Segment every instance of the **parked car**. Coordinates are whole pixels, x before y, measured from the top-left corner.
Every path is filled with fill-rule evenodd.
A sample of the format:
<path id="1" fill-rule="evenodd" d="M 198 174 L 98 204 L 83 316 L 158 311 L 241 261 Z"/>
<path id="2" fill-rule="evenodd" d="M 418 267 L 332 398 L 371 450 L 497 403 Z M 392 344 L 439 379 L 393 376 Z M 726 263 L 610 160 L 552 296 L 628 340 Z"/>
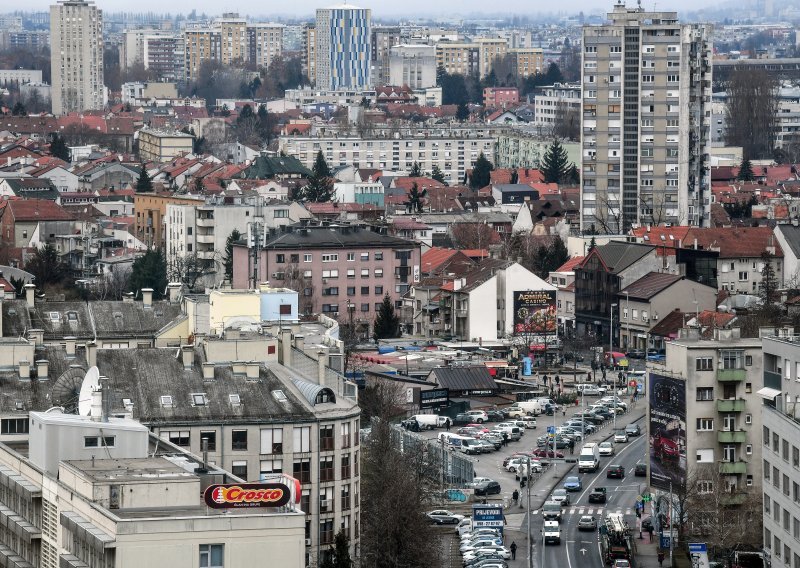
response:
<path id="1" fill-rule="evenodd" d="M 588 515 L 584 515 L 579 519 L 578 524 L 578 531 L 593 531 L 597 530 L 597 521 L 594 516 Z"/>
<path id="2" fill-rule="evenodd" d="M 647 475 L 647 465 L 644 463 L 638 463 L 635 465 L 634 474 L 637 477 L 646 477 Z"/>
<path id="3" fill-rule="evenodd" d="M 458 414 L 453 420 L 453 425 L 465 425 L 473 422 L 473 417 L 468 414 Z"/>
<path id="4" fill-rule="evenodd" d="M 479 537 L 496 538 L 502 537 L 497 529 L 484 527 L 485 528 L 476 528 L 474 531 L 463 534 L 460 539 L 461 543 L 469 541 L 474 540 Z"/>
<path id="5" fill-rule="evenodd" d="M 613 464 L 608 467 L 607 472 L 607 478 L 616 478 L 623 479 L 625 475 L 624 467 L 618 464 Z"/>
<path id="6" fill-rule="evenodd" d="M 510 550 L 500 544 L 501 545 L 487 546 L 483 547 L 468 552 L 464 554 L 463 559 L 465 563 L 471 562 L 480 558 L 507 559 L 511 558 Z"/>
<path id="7" fill-rule="evenodd" d="M 600 456 L 613 456 L 615 453 L 615 448 L 611 442 L 605 441 L 607 442 L 601 442 L 598 447 Z"/>
<path id="8" fill-rule="evenodd" d="M 473 421 L 479 424 L 481 424 L 488 421 L 488 416 L 486 412 L 482 410 L 470 410 L 465 413 L 473 417 Z"/>
<path id="9" fill-rule="evenodd" d="M 472 482 L 466 483 L 466 487 L 475 487 L 475 485 L 485 482 L 493 481 L 493 479 L 485 477 L 474 477 Z"/>
<path id="10" fill-rule="evenodd" d="M 501 494 L 501 488 L 500 484 L 496 481 L 493 480 L 480 483 L 475 485 L 474 490 L 474 495 L 484 495 Z"/>
<path id="11" fill-rule="evenodd" d="M 628 424 L 625 429 L 626 434 L 629 436 L 637 436 L 641 435 L 641 430 L 639 426 L 639 425 L 632 423 L 633 424 Z"/>
<path id="12" fill-rule="evenodd" d="M 550 449 L 546 450 L 543 448 L 538 448 L 532 452 L 536 457 L 543 458 L 563 458 L 564 456 L 563 452 L 554 451 Z"/>
<path id="13" fill-rule="evenodd" d="M 589 503 L 606 503 L 607 499 L 607 491 L 605 487 L 594 487 L 588 497 Z"/>
<path id="14" fill-rule="evenodd" d="M 488 538 L 478 538 L 461 544 L 459 551 L 464 555 L 467 552 L 488 547 L 497 546 L 502 546 L 503 542 L 501 538 L 486 537 Z"/>
<path id="15" fill-rule="evenodd" d="M 627 353 L 627 357 L 631 359 L 644 359 L 646 355 L 644 351 L 642 350 L 632 350 Z"/>
<path id="16" fill-rule="evenodd" d="M 563 486 L 567 491 L 578 491 L 582 490 L 582 482 L 579 476 L 570 476 L 565 479 Z"/>
<path id="17" fill-rule="evenodd" d="M 488 441 L 482 438 L 477 440 L 481 453 L 490 453 L 500 448 L 501 444 L 495 446 L 495 444 Z"/>
<path id="18" fill-rule="evenodd" d="M 529 416 L 527 416 L 521 419 L 524 424 L 525 429 L 536 429 L 537 425 L 537 422 L 535 417 Z"/>
<path id="19" fill-rule="evenodd" d="M 456 514 L 448 510 L 444 510 L 440 509 L 431 511 L 426 514 L 428 518 L 432 520 L 434 523 L 442 525 L 445 524 L 457 524 L 465 518 L 464 515 Z"/>
<path id="20" fill-rule="evenodd" d="M 494 422 L 501 422 L 506 419 L 502 412 L 494 410 L 485 411 L 489 421 Z"/>
<path id="21" fill-rule="evenodd" d="M 554 490 L 550 498 L 551 501 L 559 502 L 563 506 L 570 506 L 570 497 L 566 489 L 560 488 Z"/>
<path id="22" fill-rule="evenodd" d="M 616 432 L 614 436 L 614 442 L 617 443 L 627 443 L 628 441 L 628 436 L 625 431 L 619 431 L 621 432 Z"/>
<path id="23" fill-rule="evenodd" d="M 564 355 L 564 359 L 567 361 L 573 361 L 582 362 L 584 361 L 584 357 L 581 353 L 577 352 L 565 352 Z"/>
<path id="24" fill-rule="evenodd" d="M 471 428 L 482 434 L 484 434 L 490 432 L 490 429 L 484 426 L 480 423 L 471 423 L 466 425 L 466 427 Z"/>

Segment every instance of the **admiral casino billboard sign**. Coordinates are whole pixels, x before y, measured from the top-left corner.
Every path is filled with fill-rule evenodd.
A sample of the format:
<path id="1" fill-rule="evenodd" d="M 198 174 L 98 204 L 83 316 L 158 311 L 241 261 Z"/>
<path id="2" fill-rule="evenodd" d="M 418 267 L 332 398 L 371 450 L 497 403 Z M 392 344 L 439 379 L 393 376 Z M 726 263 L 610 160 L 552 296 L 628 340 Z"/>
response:
<path id="1" fill-rule="evenodd" d="M 527 333 L 542 334 L 555 332 L 557 319 L 556 314 L 557 309 L 556 290 L 542 290 L 528 291 L 514 291 L 513 296 L 514 318 L 514 334 Z"/>

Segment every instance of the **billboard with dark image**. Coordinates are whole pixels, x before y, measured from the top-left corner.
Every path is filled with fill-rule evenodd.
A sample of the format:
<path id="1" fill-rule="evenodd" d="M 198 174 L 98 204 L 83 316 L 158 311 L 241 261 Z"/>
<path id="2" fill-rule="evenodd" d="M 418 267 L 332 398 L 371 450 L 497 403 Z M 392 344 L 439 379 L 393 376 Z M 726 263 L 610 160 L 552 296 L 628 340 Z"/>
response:
<path id="1" fill-rule="evenodd" d="M 687 464 L 686 455 L 686 397 L 684 380 L 664 376 L 650 372 L 648 389 L 649 407 L 650 483 L 652 487 L 666 491 L 670 491 L 670 483 L 680 485 L 685 481 Z"/>
<path id="2" fill-rule="evenodd" d="M 517 291 L 513 292 L 514 321 L 514 333 L 555 333 L 557 324 L 557 302 L 555 290 L 543 290 L 529 291 Z"/>

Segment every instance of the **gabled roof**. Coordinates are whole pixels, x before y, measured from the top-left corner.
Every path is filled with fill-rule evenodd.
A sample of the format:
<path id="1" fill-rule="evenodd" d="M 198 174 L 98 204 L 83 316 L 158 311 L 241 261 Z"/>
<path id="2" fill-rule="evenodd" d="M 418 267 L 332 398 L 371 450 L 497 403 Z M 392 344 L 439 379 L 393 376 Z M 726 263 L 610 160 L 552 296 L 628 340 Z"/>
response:
<path id="1" fill-rule="evenodd" d="M 678 309 L 676 309 L 661 317 L 660 321 L 650 329 L 649 334 L 651 335 L 665 337 L 677 337 L 679 331 L 685 324 L 685 318 L 686 314 Z"/>
<path id="2" fill-rule="evenodd" d="M 552 272 L 564 273 L 569 272 L 573 272 L 575 267 L 580 265 L 583 261 L 585 257 L 583 256 L 577 256 L 567 260 L 567 261 L 555 270 Z"/>
<path id="3" fill-rule="evenodd" d="M 5 178 L 5 181 L 10 188 L 17 196 L 25 198 L 44 199 L 53 201 L 57 199 L 59 195 L 57 190 L 52 181 L 48 178 L 26 177 L 24 178 Z"/>
<path id="4" fill-rule="evenodd" d="M 465 255 L 462 251 L 438 247 L 431 247 L 421 256 L 421 268 L 423 273 L 428 274 L 438 272 L 440 269 L 447 268 L 447 272 L 463 273 L 467 268 L 473 264 L 470 258 Z M 448 268 L 452 265 L 456 268 L 460 268 L 457 272 Z"/>
<path id="5" fill-rule="evenodd" d="M 774 256 L 779 258 L 783 256 L 783 252 L 771 228 L 767 226 L 757 227 L 705 228 L 692 228 L 687 232 L 686 242 L 693 245 L 695 238 L 699 248 L 706 250 L 719 250 L 719 258 L 752 258 L 759 257 L 766 251 L 767 247 L 775 247 L 775 252 Z"/>
<path id="6" fill-rule="evenodd" d="M 54 202 L 46 199 L 26 199 L 24 200 L 14 200 L 8 201 L 7 207 L 14 220 L 18 222 L 33 221 L 51 221 L 70 220 L 74 217 Z"/>
<path id="7" fill-rule="evenodd" d="M 508 260 L 487 258 L 482 260 L 471 268 L 461 277 L 464 281 L 462 286 L 456 291 L 460 293 L 468 293 L 486 282 L 495 275 L 499 271 L 509 266 L 514 263 Z M 449 281 L 442 286 L 442 290 L 455 291 L 455 282 Z"/>
<path id="8" fill-rule="evenodd" d="M 616 274 L 624 270 L 638 261 L 653 251 L 655 247 L 618 241 L 612 241 L 604 245 L 598 246 L 587 254 L 581 266 L 594 254 L 598 256 L 610 273 Z"/>
<path id="9" fill-rule="evenodd" d="M 517 168 L 518 183 L 537 183 L 543 181 L 543 177 L 540 170 L 532 168 Z M 516 170 L 512 168 L 495 168 L 490 174 L 490 184 L 503 184 L 510 183 L 512 174 Z"/>
<path id="10" fill-rule="evenodd" d="M 406 248 L 410 249 L 417 248 L 419 244 L 409 240 L 382 234 L 371 230 L 358 227 L 331 227 L 323 226 L 302 228 L 294 231 L 276 235 L 265 244 L 264 248 L 273 250 L 318 248 L 349 249 L 360 247 L 375 247 Z"/>
<path id="11" fill-rule="evenodd" d="M 302 177 L 309 177 L 313 175 L 311 170 L 307 168 L 296 158 L 292 156 L 259 156 L 253 161 L 252 165 L 241 173 L 241 177 L 252 179 L 268 179 L 276 176 L 287 175 L 298 175 Z"/>
<path id="12" fill-rule="evenodd" d="M 685 277 L 673 274 L 651 272 L 632 283 L 619 292 L 619 296 L 626 295 L 632 299 L 641 300 L 648 300 L 660 293 Z"/>
<path id="13" fill-rule="evenodd" d="M 796 226 L 788 224 L 781 224 L 776 227 L 775 230 L 780 232 L 783 236 L 790 248 L 792 253 L 795 258 L 800 258 L 800 226 Z"/>

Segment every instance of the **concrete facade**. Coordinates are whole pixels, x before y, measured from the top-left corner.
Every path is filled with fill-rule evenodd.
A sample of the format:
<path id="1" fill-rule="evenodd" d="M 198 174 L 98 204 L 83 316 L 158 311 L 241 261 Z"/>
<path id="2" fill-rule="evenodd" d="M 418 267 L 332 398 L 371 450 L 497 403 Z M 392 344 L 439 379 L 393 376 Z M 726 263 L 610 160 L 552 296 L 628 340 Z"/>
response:
<path id="1" fill-rule="evenodd" d="M 419 45 L 399 45 L 391 48 L 389 58 L 389 84 L 401 86 L 407 86 L 413 89 L 436 87 L 436 50 L 435 46 Z"/>
<path id="2" fill-rule="evenodd" d="M 166 162 L 172 159 L 192 152 L 194 139 L 192 135 L 177 131 L 163 131 L 154 129 L 144 128 L 138 132 L 139 148 L 139 152 L 140 158 L 144 161 Z"/>

